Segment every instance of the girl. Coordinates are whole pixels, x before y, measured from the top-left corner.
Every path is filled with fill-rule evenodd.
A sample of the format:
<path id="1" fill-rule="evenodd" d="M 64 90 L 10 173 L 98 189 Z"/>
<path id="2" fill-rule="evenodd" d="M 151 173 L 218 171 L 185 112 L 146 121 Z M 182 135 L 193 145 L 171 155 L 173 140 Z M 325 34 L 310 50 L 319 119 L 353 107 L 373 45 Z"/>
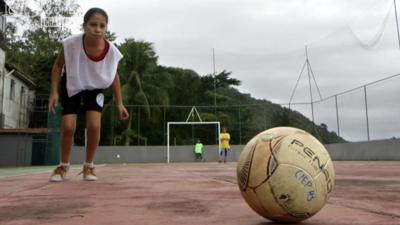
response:
<path id="1" fill-rule="evenodd" d="M 63 45 L 53 67 L 51 77 L 51 93 L 49 98 L 48 109 L 49 112 L 54 112 L 59 99 L 58 88 L 58 84 L 61 83 L 61 94 L 60 94 L 62 110 L 61 141 L 61 162 L 50 177 L 50 181 L 63 181 L 66 177 L 69 166 L 70 157 L 76 125 L 77 114 L 82 100 L 86 118 L 87 137 L 86 158 L 82 172 L 84 180 L 93 181 L 97 180 L 93 163 L 95 152 L 100 140 L 101 117 L 101 113 L 103 109 L 104 97 L 101 91 L 111 85 L 119 114 L 119 119 L 125 120 L 130 116 L 122 103 L 120 81 L 117 72 L 118 63 L 122 56 L 118 49 L 111 43 L 104 39 L 104 35 L 107 29 L 108 17 L 105 11 L 99 8 L 91 8 L 85 13 L 83 27 L 84 33 L 70 36 L 63 41 Z"/>
<path id="2" fill-rule="evenodd" d="M 227 162 L 227 158 L 228 152 L 230 149 L 229 140 L 230 142 L 230 134 L 228 133 L 226 127 L 222 128 L 222 132 L 220 134 L 220 147 L 221 145 L 220 157 L 218 161 L 220 163 L 221 163 L 223 159 L 224 164 L 225 163 Z"/>

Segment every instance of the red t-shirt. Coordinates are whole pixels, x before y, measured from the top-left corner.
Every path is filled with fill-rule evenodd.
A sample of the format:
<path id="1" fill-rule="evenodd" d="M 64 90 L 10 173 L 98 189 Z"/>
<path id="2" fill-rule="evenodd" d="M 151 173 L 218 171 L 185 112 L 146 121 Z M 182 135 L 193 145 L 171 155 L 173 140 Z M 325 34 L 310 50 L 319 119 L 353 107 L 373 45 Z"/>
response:
<path id="1" fill-rule="evenodd" d="M 109 45 L 108 41 L 104 40 L 105 41 L 105 45 L 103 50 L 101 54 L 99 56 L 95 57 L 91 57 L 87 54 L 85 48 L 84 50 L 88 58 L 90 58 L 92 60 L 97 62 L 103 60 L 105 57 L 109 49 Z"/>
<path id="2" fill-rule="evenodd" d="M 104 59 L 109 49 L 109 45 L 108 41 L 105 40 L 105 44 L 104 48 L 102 52 L 99 56 L 95 57 L 91 57 L 87 54 L 85 48 L 84 50 L 87 57 L 92 60 L 96 62 L 98 62 Z M 66 73 L 66 68 L 64 63 L 64 68 L 63 68 Z"/>

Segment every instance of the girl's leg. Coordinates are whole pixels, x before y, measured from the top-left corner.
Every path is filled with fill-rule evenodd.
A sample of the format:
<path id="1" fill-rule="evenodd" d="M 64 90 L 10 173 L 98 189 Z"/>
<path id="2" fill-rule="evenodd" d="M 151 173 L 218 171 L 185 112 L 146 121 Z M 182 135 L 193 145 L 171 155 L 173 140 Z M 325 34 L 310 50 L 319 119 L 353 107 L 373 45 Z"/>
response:
<path id="1" fill-rule="evenodd" d="M 86 163 L 92 163 L 94 159 L 95 155 L 95 152 L 98 146 L 100 139 L 101 119 L 101 113 L 97 111 L 87 111 L 86 114 L 86 120 L 87 136 L 86 157 Z"/>
<path id="2" fill-rule="evenodd" d="M 219 153 L 219 157 L 218 162 L 221 163 L 222 162 L 224 149 L 221 149 Z"/>
<path id="3" fill-rule="evenodd" d="M 76 121 L 77 115 L 75 114 L 67 114 L 62 117 L 61 132 L 61 138 L 60 142 L 61 146 L 61 163 L 65 164 L 69 163 L 74 138 L 74 134 L 76 129 Z"/>
<path id="4" fill-rule="evenodd" d="M 69 168 L 69 164 L 72 147 L 76 125 L 76 121 L 77 115 L 75 114 L 67 114 L 62 117 L 61 132 L 61 138 L 60 142 L 61 148 L 61 157 L 59 166 L 54 170 L 50 178 L 50 181 L 54 182 L 58 182 L 62 181 L 66 179 L 66 175 Z"/>
<path id="5" fill-rule="evenodd" d="M 224 149 L 224 163 L 226 163 L 227 159 L 228 150 L 226 149 Z"/>

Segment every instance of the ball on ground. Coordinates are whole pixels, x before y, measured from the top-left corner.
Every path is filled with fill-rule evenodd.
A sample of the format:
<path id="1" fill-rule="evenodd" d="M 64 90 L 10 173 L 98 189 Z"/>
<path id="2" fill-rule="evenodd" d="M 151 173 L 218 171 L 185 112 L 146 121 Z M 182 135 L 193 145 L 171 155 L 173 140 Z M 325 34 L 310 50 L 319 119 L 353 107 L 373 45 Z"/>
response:
<path id="1" fill-rule="evenodd" d="M 238 162 L 237 173 L 238 185 L 242 195 L 249 206 L 260 215 L 271 220 L 282 222 L 296 222 L 304 220 L 316 214 L 327 202 L 334 185 L 335 174 L 333 164 L 328 152 L 324 147 L 315 137 L 304 131 L 296 128 L 288 127 L 278 127 L 261 132 L 248 142 L 241 154 Z"/>

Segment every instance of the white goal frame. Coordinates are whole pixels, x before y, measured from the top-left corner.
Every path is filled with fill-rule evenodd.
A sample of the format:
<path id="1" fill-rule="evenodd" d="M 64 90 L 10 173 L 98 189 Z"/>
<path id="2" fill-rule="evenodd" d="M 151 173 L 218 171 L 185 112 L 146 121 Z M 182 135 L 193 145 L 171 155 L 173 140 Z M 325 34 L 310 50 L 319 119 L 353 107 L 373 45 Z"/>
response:
<path id="1" fill-rule="evenodd" d="M 167 122 L 167 163 L 170 163 L 170 125 L 193 125 L 212 124 L 217 124 L 218 130 L 218 155 L 219 153 L 221 148 L 220 143 L 220 122 L 218 121 L 194 122 L 190 122 L 186 121 L 188 122 Z"/>

